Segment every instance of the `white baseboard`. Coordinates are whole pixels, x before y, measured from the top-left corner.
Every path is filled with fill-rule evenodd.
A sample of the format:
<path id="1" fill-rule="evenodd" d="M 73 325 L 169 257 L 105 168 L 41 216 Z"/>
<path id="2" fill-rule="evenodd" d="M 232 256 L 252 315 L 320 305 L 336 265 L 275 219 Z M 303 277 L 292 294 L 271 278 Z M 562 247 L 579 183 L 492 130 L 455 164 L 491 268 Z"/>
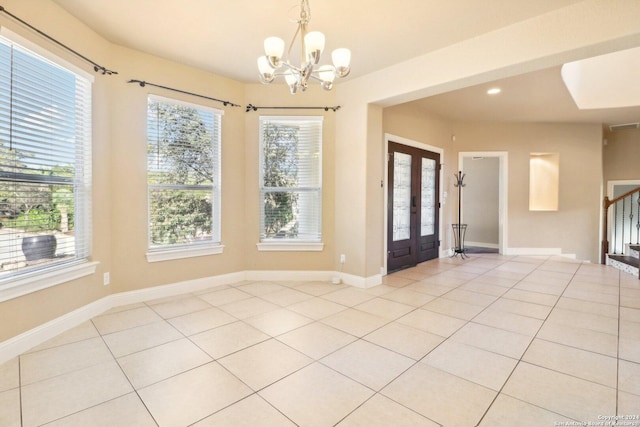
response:
<path id="1" fill-rule="evenodd" d="M 366 277 L 357 276 L 345 273 L 337 273 L 341 279 L 343 283 L 356 287 L 361 288 L 370 288 L 382 284 L 382 274 L 377 274 L 372 276 Z"/>
<path id="2" fill-rule="evenodd" d="M 570 254 L 562 253 L 562 248 L 505 248 L 505 255 L 524 256 L 560 256 L 566 258 L 572 259 L 576 259 L 576 254 Z"/>
<path id="3" fill-rule="evenodd" d="M 465 243 L 465 247 L 479 247 L 486 248 L 497 249 L 499 248 L 499 244 L 490 243 L 476 242 L 472 242 L 468 241 L 466 242 Z"/>
<path id="4" fill-rule="evenodd" d="M 243 280 L 252 280 L 257 281 L 261 280 L 268 281 L 297 281 L 301 280 L 310 281 L 331 281 L 332 277 L 336 275 L 336 272 L 328 271 L 301 271 L 297 270 L 279 271 L 259 271 L 255 270 L 253 271 L 248 271 L 244 272 L 245 275 Z"/>
<path id="5" fill-rule="evenodd" d="M 111 302 L 111 297 L 105 297 L 43 324 L 14 337 L 0 343 L 0 364 L 5 362 L 52 338 L 90 319 L 103 313 L 112 307 Z"/>
<path id="6" fill-rule="evenodd" d="M 339 277 L 346 284 L 362 288 L 368 288 L 381 284 L 382 280 L 382 274 L 371 276 L 367 278 L 334 271 L 244 271 L 240 272 L 202 278 L 148 288 L 113 294 L 95 301 L 0 343 L 0 364 L 5 362 L 54 337 L 99 315 L 112 308 L 187 293 L 196 292 L 219 286 L 236 283 L 246 280 L 285 281 L 298 280 L 331 282 L 333 277 Z"/>
<path id="7" fill-rule="evenodd" d="M 131 304 L 188 293 L 196 292 L 215 287 L 239 282 L 245 279 L 245 272 L 239 272 L 216 276 L 202 278 L 148 288 L 114 294 L 108 297 L 111 302 L 111 308 Z"/>
<path id="8" fill-rule="evenodd" d="M 505 248 L 505 255 L 523 256 L 552 255 L 561 255 L 563 251 L 559 248 L 515 248 L 511 247 L 509 248 Z"/>

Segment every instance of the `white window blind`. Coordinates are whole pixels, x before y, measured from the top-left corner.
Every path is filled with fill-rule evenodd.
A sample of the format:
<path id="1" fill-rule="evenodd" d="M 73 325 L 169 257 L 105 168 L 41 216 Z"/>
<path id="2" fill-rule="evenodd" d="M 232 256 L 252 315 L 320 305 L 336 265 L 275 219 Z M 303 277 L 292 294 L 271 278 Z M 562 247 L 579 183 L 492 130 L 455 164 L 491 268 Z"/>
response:
<path id="1" fill-rule="evenodd" d="M 221 119 L 223 112 L 215 109 L 154 96 L 149 96 L 148 103 L 147 136 L 148 162 L 149 247 L 153 250 L 169 250 L 183 246 L 188 247 L 201 244 L 220 244 L 220 165 Z"/>
<path id="2" fill-rule="evenodd" d="M 16 276 L 88 258 L 91 250 L 91 82 L 86 78 L 50 61 L 4 37 L 0 37 L 0 223 L 0 284 Z"/>
<path id="3" fill-rule="evenodd" d="M 321 242 L 322 235 L 322 117 L 308 116 L 283 117 L 260 116 L 260 164 L 261 230 L 261 242 L 289 241 L 304 242 Z"/>

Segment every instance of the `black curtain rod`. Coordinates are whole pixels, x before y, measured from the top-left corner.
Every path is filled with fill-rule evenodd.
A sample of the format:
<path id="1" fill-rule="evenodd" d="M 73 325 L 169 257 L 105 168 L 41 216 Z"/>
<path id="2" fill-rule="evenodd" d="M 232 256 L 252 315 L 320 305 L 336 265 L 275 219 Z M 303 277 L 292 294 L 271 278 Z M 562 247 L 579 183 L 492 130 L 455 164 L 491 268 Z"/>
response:
<path id="1" fill-rule="evenodd" d="M 110 70 L 100 65 L 83 55 L 52 37 L 9 12 L 2 6 L 0 6 L 0 12 L 4 13 L 10 17 L 54 43 L 70 52 L 80 58 L 86 62 L 90 63 L 93 67 L 95 72 L 99 72 L 104 75 L 109 75 L 118 74 L 118 71 Z"/>
<path id="2" fill-rule="evenodd" d="M 141 87 L 145 87 L 147 85 L 172 91 L 205 99 L 218 102 L 223 104 L 224 106 L 241 107 L 241 105 L 236 104 L 229 101 L 222 100 L 202 95 L 173 88 L 144 81 L 143 81 L 133 79 L 128 81 L 128 83 L 138 83 Z"/>
<path id="3" fill-rule="evenodd" d="M 322 110 L 327 111 L 331 110 L 335 112 L 341 108 L 341 106 L 336 106 L 314 107 L 297 107 L 275 106 L 268 107 L 264 106 L 255 106 L 251 104 L 247 104 L 245 112 L 253 111 L 257 111 L 259 109 L 276 109 L 299 110 Z"/>

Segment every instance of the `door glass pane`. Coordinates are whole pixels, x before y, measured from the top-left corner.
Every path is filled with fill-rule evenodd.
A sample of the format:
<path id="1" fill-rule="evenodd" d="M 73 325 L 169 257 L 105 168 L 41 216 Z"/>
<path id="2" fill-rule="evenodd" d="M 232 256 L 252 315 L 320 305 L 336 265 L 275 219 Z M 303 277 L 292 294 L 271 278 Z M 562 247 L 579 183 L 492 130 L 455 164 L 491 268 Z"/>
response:
<path id="1" fill-rule="evenodd" d="M 435 195 L 436 169 L 436 161 L 432 159 L 422 158 L 421 199 L 421 236 L 426 236 L 434 234 L 436 208 L 435 203 L 436 199 Z"/>
<path id="2" fill-rule="evenodd" d="M 410 238 L 410 213 L 411 191 L 411 155 L 403 153 L 397 152 L 394 153 L 393 194 L 393 241 L 405 240 Z"/>

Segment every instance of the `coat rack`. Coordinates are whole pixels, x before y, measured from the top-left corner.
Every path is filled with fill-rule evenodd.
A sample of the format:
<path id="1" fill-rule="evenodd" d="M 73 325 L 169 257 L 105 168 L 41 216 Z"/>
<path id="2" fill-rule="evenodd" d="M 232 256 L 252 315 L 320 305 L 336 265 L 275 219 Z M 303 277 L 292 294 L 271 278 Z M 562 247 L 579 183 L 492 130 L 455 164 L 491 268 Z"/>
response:
<path id="1" fill-rule="evenodd" d="M 461 224 L 461 204 L 462 188 L 466 186 L 463 181 L 466 175 L 459 170 L 457 174 L 453 174 L 457 182 L 453 185 L 458 189 L 458 223 L 452 224 L 454 235 L 454 241 L 455 245 L 454 252 L 452 256 L 453 257 L 460 255 L 463 260 L 466 256 L 465 252 L 466 250 L 464 247 L 464 240 L 466 232 L 467 224 Z"/>

